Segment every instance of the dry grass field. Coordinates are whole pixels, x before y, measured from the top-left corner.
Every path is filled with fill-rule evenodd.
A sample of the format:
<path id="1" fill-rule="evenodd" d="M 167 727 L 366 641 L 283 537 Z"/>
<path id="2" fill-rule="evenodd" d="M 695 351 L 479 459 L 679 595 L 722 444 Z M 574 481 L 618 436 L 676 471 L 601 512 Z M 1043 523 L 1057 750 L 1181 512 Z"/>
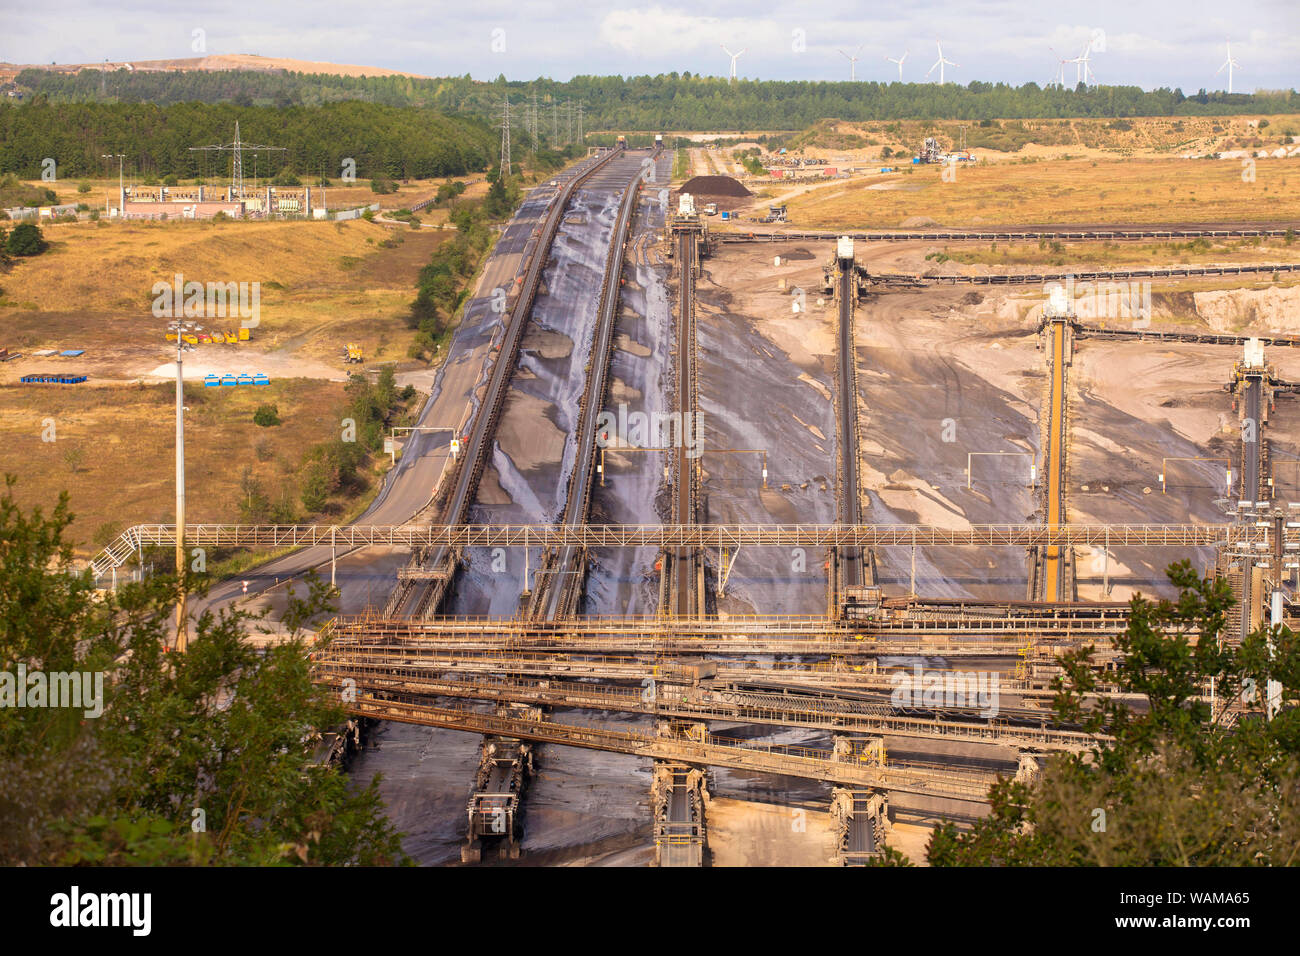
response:
<path id="1" fill-rule="evenodd" d="M 790 222 L 810 228 L 896 228 L 928 221 L 944 226 L 1032 225 L 1269 222 L 1300 222 L 1300 159 L 1260 159 L 1255 162 L 1255 182 L 1243 181 L 1241 160 L 1100 159 L 994 163 L 956 167 L 953 182 L 942 181 L 940 166 L 906 167 L 910 172 L 832 182 L 798 194 L 788 200 Z"/>
<path id="2" fill-rule="evenodd" d="M 174 384 L 103 386 L 0 386 L 0 472 L 19 476 L 14 496 L 26 508 L 37 504 L 52 509 L 61 490 L 69 491 L 75 519 L 70 531 L 80 553 L 90 553 L 111 527 L 122 528 L 136 522 L 174 522 Z M 301 513 L 295 474 L 307 447 L 339 435 L 344 390 L 340 384 L 296 378 L 259 388 L 206 389 L 200 385 L 186 387 L 187 518 L 193 522 L 237 521 L 241 475 L 248 465 L 273 503 L 287 493 Z M 275 404 L 282 424 L 269 427 L 254 425 L 253 412 L 260 404 Z M 46 441 L 50 419 L 55 441 Z"/>
<path id="3" fill-rule="evenodd" d="M 270 387 L 206 389 L 199 383 L 187 387 L 188 508 L 191 521 L 237 520 L 241 474 L 249 466 L 274 504 L 286 496 L 301 514 L 297 476 L 304 449 L 338 435 L 348 371 L 338 351 L 346 341 L 362 344 L 368 366 L 384 361 L 405 362 L 412 335 L 404 323 L 419 271 L 450 232 L 389 228 L 365 222 L 289 222 L 56 223 L 42 227 L 53 248 L 41 256 L 16 262 L 0 279 L 0 344 L 25 356 L 0 365 L 0 472 L 18 475 L 17 499 L 25 505 L 52 505 L 63 488 L 72 493 L 73 535 L 87 554 L 105 525 L 169 519 L 174 505 L 174 383 L 148 383 L 151 372 L 171 376 L 176 349 L 163 338 L 163 321 L 151 315 L 152 283 L 178 272 L 191 280 L 261 282 L 260 323 L 250 343 L 199 346 L 185 357 L 187 377 L 207 371 L 264 371 L 272 378 Z M 20 375 L 56 370 L 88 374 L 92 381 L 78 386 L 18 385 Z M 283 425 L 264 428 L 253 424 L 253 411 L 262 403 L 276 405 Z M 34 349 L 85 348 L 78 358 L 34 357 Z M 42 441 L 47 419 L 53 419 L 56 441 Z M 233 319 L 210 321 L 214 328 L 239 327 Z"/>
<path id="4" fill-rule="evenodd" d="M 169 359 L 161 321 L 150 314 L 154 283 L 180 273 L 187 280 L 260 283 L 260 321 L 252 342 L 234 346 L 200 345 L 194 359 L 250 367 L 267 354 L 309 365 L 276 364 L 273 370 L 319 376 L 334 368 L 343 377 L 339 348 L 349 340 L 362 344 L 368 361 L 404 361 L 412 336 L 404 322 L 419 271 L 450 232 L 382 226 L 359 220 L 342 223 L 288 221 L 235 223 L 55 223 L 42 228 L 53 248 L 35 259 L 19 261 L 0 280 L 0 345 L 25 353 L 44 348 L 86 348 L 79 368 L 94 377 L 134 379 Z M 30 357 L 0 366 L 0 383 L 30 372 L 49 370 Z M 238 321 L 215 320 L 213 327 L 238 326 Z"/>

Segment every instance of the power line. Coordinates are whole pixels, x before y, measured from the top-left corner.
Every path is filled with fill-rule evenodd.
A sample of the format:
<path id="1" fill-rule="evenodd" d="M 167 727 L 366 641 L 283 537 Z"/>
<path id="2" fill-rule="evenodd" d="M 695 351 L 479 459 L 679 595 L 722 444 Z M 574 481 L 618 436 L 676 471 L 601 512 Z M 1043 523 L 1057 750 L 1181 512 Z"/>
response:
<path id="1" fill-rule="evenodd" d="M 236 120 L 234 142 L 230 144 L 222 144 L 200 147 L 190 147 L 189 151 L 209 152 L 231 152 L 233 156 L 231 194 L 229 201 L 235 202 L 242 201 L 244 190 L 243 151 L 286 151 L 287 148 L 244 143 L 241 138 L 239 124 Z"/>

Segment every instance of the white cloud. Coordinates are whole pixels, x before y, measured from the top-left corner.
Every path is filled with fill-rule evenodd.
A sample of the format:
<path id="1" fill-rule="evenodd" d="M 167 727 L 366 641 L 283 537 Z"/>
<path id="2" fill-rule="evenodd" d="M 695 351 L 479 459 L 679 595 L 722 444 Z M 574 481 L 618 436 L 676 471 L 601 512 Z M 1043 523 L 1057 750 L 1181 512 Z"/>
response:
<path id="1" fill-rule="evenodd" d="M 736 17 L 724 18 L 693 15 L 679 10 L 653 6 L 643 9 L 619 9 L 608 12 L 600 23 L 599 34 L 603 41 L 618 50 L 640 57 L 659 57 L 677 54 L 717 50 L 722 43 L 734 50 L 747 47 L 752 51 L 771 48 L 777 43 L 788 47 L 791 28 L 779 25 L 773 20 Z"/>

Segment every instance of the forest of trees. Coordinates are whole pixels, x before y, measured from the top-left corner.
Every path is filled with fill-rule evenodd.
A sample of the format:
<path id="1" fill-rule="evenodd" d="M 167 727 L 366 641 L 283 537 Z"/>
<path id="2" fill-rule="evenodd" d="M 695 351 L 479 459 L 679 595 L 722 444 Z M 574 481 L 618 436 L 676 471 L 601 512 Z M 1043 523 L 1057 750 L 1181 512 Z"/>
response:
<path id="1" fill-rule="evenodd" d="M 1250 94 L 1198 93 L 1188 96 L 1175 89 L 1144 90 L 1135 86 L 1102 86 L 1046 89 L 1032 82 L 1018 87 L 977 81 L 966 84 L 780 81 L 729 80 L 681 73 L 652 76 L 578 76 L 564 83 L 550 80 L 479 82 L 467 76 L 424 79 L 395 76 L 370 78 L 276 72 L 232 71 L 196 72 L 86 71 L 72 76 L 28 69 L 17 77 L 17 87 L 59 102 L 107 101 L 167 104 L 193 101 L 251 106 L 318 106 L 344 100 L 359 100 L 379 105 L 424 107 L 486 119 L 497 117 L 504 94 L 519 108 L 537 95 L 542 140 L 567 138 L 567 120 L 552 109 L 555 103 L 583 101 L 585 129 L 692 130 L 798 130 L 828 116 L 845 120 L 1035 118 L 1222 115 L 1245 113 L 1273 114 L 1300 110 L 1294 90 Z"/>
<path id="2" fill-rule="evenodd" d="M 171 104 L 58 102 L 39 95 L 22 104 L 0 103 L 0 173 L 12 172 L 24 178 L 39 178 L 44 157 L 55 158 L 59 178 L 116 175 L 116 163 L 101 156 L 122 153 L 136 172 L 222 179 L 229 174 L 230 153 L 192 152 L 191 147 L 232 143 L 237 120 L 243 142 L 282 147 L 286 151 L 245 155 L 246 173 L 252 175 L 257 163 L 264 178 L 288 169 L 310 179 L 340 177 L 344 158 L 354 158 L 359 180 L 421 178 L 464 174 L 487 169 L 498 150 L 497 134 L 483 121 L 473 117 L 451 117 L 433 109 L 378 105 L 353 101 L 317 106 L 246 106 L 189 102 Z"/>

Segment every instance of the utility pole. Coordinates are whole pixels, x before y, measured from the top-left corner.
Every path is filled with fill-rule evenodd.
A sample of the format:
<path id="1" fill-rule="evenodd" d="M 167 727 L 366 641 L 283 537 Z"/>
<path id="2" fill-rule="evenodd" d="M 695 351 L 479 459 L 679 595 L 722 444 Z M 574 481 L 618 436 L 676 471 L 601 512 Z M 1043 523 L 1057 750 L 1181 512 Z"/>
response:
<path id="1" fill-rule="evenodd" d="M 1270 624 L 1267 645 L 1270 661 L 1276 656 L 1273 629 L 1283 625 L 1283 605 L 1284 595 L 1282 584 L 1284 572 L 1285 548 L 1284 539 L 1286 524 L 1285 516 L 1278 511 L 1273 518 L 1273 540 L 1274 546 L 1273 577 L 1275 582 L 1270 601 Z M 1265 718 L 1271 721 L 1281 709 L 1282 697 L 1282 686 L 1280 682 L 1271 678 L 1266 682 L 1265 693 Z"/>
<path id="2" fill-rule="evenodd" d="M 578 117 L 577 121 L 578 125 L 578 140 L 580 144 L 584 142 L 583 127 L 583 114 L 584 106 L 583 101 L 580 100 L 578 104 Z"/>
<path id="3" fill-rule="evenodd" d="M 504 98 L 500 166 L 502 178 L 510 175 L 512 165 L 511 160 L 510 117 L 508 94 Z"/>
<path id="4" fill-rule="evenodd" d="M 176 566 L 178 581 L 177 626 L 176 649 L 183 654 L 187 649 L 187 630 L 185 616 L 185 496 L 183 394 L 183 339 L 178 331 L 177 340 L 176 422 Z"/>
<path id="5" fill-rule="evenodd" d="M 124 185 L 123 166 L 124 154 L 101 154 L 101 158 L 117 158 L 119 161 L 119 217 L 122 217 L 124 213 Z"/>
<path id="6" fill-rule="evenodd" d="M 177 633 L 175 646 L 177 651 L 183 653 L 187 650 L 188 640 L 186 619 L 185 492 L 183 398 L 183 351 L 188 348 L 183 336 L 196 327 L 194 323 L 177 321 L 169 324 L 169 328 L 175 331 L 177 340 L 175 425 L 176 429 L 176 550 L 175 555 L 178 591 L 176 614 Z"/>
<path id="7" fill-rule="evenodd" d="M 235 138 L 233 146 L 233 162 L 232 185 L 235 195 L 230 198 L 239 201 L 243 199 L 243 183 L 242 144 L 238 120 L 235 124 Z M 256 155 L 255 157 L 255 169 L 256 167 Z"/>
<path id="8" fill-rule="evenodd" d="M 559 103 L 557 101 L 553 103 L 553 146 L 558 147 L 559 139 L 559 130 L 558 115 Z"/>
<path id="9" fill-rule="evenodd" d="M 531 148 L 533 153 L 536 153 L 538 142 L 538 116 L 537 95 L 535 89 L 532 93 L 531 126 Z"/>

